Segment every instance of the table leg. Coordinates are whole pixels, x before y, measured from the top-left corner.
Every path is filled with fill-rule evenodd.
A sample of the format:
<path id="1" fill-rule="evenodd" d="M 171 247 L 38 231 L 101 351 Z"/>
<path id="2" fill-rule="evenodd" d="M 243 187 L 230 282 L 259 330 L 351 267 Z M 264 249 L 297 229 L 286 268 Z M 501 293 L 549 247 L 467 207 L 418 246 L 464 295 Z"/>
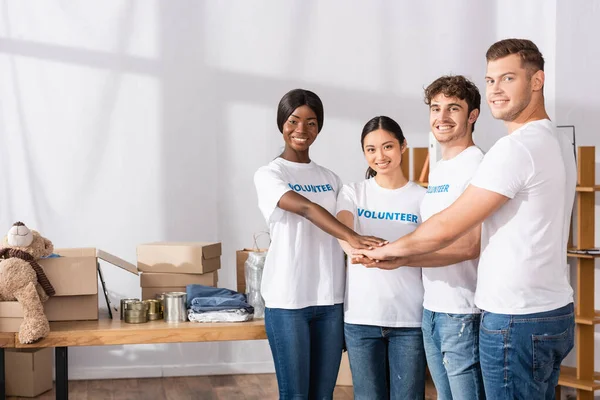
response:
<path id="1" fill-rule="evenodd" d="M 68 347 L 55 347 L 55 362 L 56 384 L 56 400 L 68 400 Z"/>
<path id="2" fill-rule="evenodd" d="M 0 399 L 4 400 L 6 399 L 5 372 L 5 350 L 4 348 L 0 348 Z"/>

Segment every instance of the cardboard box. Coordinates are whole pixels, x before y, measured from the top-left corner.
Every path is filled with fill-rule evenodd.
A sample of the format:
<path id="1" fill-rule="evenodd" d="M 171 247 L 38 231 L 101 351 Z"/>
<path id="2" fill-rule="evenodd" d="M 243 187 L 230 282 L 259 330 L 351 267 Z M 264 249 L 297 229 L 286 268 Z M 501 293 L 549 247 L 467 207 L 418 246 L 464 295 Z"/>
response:
<path id="1" fill-rule="evenodd" d="M 52 373 L 53 371 L 52 352 L 52 348 L 42 348 L 38 349 L 6 349 L 5 354 L 5 364 L 6 396 L 33 397 L 52 389 L 53 385 Z"/>
<path id="2" fill-rule="evenodd" d="M 93 320 L 98 319 L 98 258 L 106 261 L 131 273 L 138 274 L 137 267 L 130 263 L 106 252 L 95 248 L 66 248 L 53 250 L 62 257 L 43 259 L 39 261 L 56 292 L 44 305 L 45 313 L 49 321 Z M 7 332 L 17 332 L 22 321 L 23 314 L 21 306 L 16 302 L 0 302 L 0 331 Z"/>
<path id="3" fill-rule="evenodd" d="M 55 321 L 94 320 L 98 320 L 98 294 L 92 295 L 70 296 L 53 296 L 44 303 L 44 311 L 46 316 L 50 322 Z M 8 301 L 4 302 L 0 302 L 0 332 L 18 332 L 23 319 L 23 310 L 21 305 L 16 301 Z"/>
<path id="4" fill-rule="evenodd" d="M 245 268 L 244 266 L 250 252 L 265 252 L 269 249 L 264 248 L 258 249 L 254 249 L 244 248 L 244 249 L 236 251 L 236 265 L 237 287 L 237 291 L 240 293 L 246 293 Z"/>
<path id="5" fill-rule="evenodd" d="M 336 383 L 337 386 L 351 386 L 353 385 L 352 381 L 352 377 L 349 363 L 348 354 L 347 352 L 343 352 L 342 359 L 338 376 Z"/>
<path id="6" fill-rule="evenodd" d="M 81 249 L 56 249 L 55 253 L 61 255 L 61 257 L 43 259 L 38 262 L 43 268 L 50 282 L 55 289 L 57 296 L 91 295 L 98 293 L 96 248 L 83 248 Z"/>
<path id="7" fill-rule="evenodd" d="M 141 294 L 141 300 L 155 299 L 157 294 L 161 294 L 167 292 L 186 292 L 186 286 L 180 287 L 142 287 Z"/>
<path id="8" fill-rule="evenodd" d="M 98 289 L 96 248 L 84 248 L 80 249 L 56 249 L 55 253 L 62 257 L 42 259 L 39 262 L 56 292 L 44 305 L 45 313 L 49 321 L 91 320 L 98 319 Z M 15 301 L 0 302 L 0 331 L 7 332 L 18 332 L 23 316 L 23 311 L 21 305 Z"/>
<path id="9" fill-rule="evenodd" d="M 0 320 L 0 332 L 18 332 L 21 324 L 23 320 L 23 318 L 19 317 L 1 317 Z"/>
<path id="10" fill-rule="evenodd" d="M 221 243 L 197 242 L 159 242 L 155 243 L 143 244 L 137 247 L 137 270 L 144 272 L 202 274 L 215 271 L 220 269 Z"/>
<path id="11" fill-rule="evenodd" d="M 166 273 L 153 273 L 145 272 L 140 275 L 140 287 L 178 287 L 185 286 L 189 284 L 196 284 L 216 287 L 218 279 L 218 271 L 202 274 L 188 274 Z"/>

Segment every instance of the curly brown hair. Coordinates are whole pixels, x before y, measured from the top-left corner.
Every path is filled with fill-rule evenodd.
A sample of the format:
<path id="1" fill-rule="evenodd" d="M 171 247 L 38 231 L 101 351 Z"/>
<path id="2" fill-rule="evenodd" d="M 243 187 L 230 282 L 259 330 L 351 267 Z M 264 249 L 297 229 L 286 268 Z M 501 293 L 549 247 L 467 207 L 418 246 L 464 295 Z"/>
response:
<path id="1" fill-rule="evenodd" d="M 447 75 L 437 79 L 424 89 L 424 98 L 425 104 L 430 105 L 433 98 L 440 94 L 444 94 L 447 97 L 455 97 L 466 102 L 468 106 L 468 112 L 469 116 L 472 110 L 480 110 L 481 98 L 480 92 L 475 84 L 463 76 L 461 75 Z M 475 125 L 473 122 L 472 131 L 474 131 Z"/>

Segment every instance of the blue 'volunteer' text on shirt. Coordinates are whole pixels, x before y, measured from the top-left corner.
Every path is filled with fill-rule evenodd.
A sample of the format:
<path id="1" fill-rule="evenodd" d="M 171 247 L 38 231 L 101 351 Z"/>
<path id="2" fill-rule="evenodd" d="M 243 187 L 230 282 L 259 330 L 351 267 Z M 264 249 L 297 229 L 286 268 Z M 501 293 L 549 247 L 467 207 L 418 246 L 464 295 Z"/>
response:
<path id="1" fill-rule="evenodd" d="M 312 192 L 317 193 L 322 192 L 333 191 L 333 187 L 329 184 L 321 185 L 304 185 L 288 183 L 288 186 L 293 190 L 297 192 Z"/>
<path id="2" fill-rule="evenodd" d="M 362 209 L 363 208 L 358 208 L 358 217 L 362 217 L 364 218 L 385 220 L 404 221 L 414 223 L 418 223 L 418 216 L 413 214 L 406 213 L 384 212 L 380 212 Z"/>
<path id="3" fill-rule="evenodd" d="M 443 184 L 445 185 L 430 186 L 427 188 L 427 192 L 425 193 L 447 193 L 450 185 L 448 184 Z"/>

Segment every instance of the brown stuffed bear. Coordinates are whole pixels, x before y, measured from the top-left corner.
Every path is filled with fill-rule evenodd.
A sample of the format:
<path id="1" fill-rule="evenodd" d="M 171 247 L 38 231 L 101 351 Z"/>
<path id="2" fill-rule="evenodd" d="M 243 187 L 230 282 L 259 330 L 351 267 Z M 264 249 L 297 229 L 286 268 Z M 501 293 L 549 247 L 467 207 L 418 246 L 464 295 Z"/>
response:
<path id="1" fill-rule="evenodd" d="M 36 261 L 53 253 L 53 243 L 34 230 L 29 230 L 22 222 L 16 222 L 0 245 L 0 301 L 12 301 L 17 300 L 23 308 L 24 318 L 19 331 L 19 342 L 24 343 L 32 343 L 46 336 L 49 332 L 49 323 L 44 313 L 43 302 L 55 293 L 42 268 Z"/>

